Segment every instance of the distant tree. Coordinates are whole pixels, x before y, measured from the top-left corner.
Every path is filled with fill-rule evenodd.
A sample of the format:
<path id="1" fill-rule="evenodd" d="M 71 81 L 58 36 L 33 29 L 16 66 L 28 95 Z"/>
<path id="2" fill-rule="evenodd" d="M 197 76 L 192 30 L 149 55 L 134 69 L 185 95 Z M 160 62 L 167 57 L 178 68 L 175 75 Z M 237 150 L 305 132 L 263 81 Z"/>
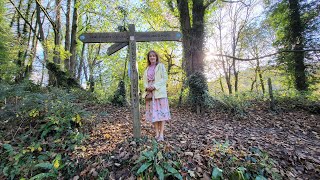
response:
<path id="1" fill-rule="evenodd" d="M 307 55 L 303 50 L 306 48 L 311 47 L 311 44 L 314 44 L 314 40 L 312 40 L 315 36 L 312 37 L 312 33 L 317 29 L 319 30 L 319 27 L 315 25 L 316 20 L 319 25 L 319 14 L 320 2 L 313 0 L 308 2 L 300 0 L 284 0 L 280 1 L 277 1 L 270 5 L 270 10 L 269 21 L 272 26 L 276 31 L 276 40 L 273 44 L 280 50 L 294 50 L 294 52 L 283 53 L 279 55 L 278 62 L 286 65 L 287 70 L 291 73 L 295 80 L 295 88 L 300 91 L 308 90 L 308 85 L 306 73 L 306 59 Z"/>

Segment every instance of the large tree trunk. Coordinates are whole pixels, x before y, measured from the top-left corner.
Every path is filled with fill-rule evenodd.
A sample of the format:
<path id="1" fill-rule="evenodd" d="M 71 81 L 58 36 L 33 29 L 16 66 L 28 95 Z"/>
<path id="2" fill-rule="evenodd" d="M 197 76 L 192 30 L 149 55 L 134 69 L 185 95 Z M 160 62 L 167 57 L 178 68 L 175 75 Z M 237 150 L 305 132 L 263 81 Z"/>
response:
<path id="1" fill-rule="evenodd" d="M 193 0 L 193 4 L 192 13 L 193 18 L 192 37 L 191 35 L 192 41 L 192 73 L 197 72 L 203 72 L 204 68 L 204 54 L 203 50 L 204 42 L 204 20 L 205 10 L 204 1 L 202 0 Z"/>
<path id="2" fill-rule="evenodd" d="M 72 22 L 71 39 L 71 44 L 70 51 L 72 55 L 71 54 L 70 61 L 70 67 L 69 71 L 72 77 L 75 77 L 75 70 L 76 52 L 76 47 L 77 43 L 76 39 L 77 27 L 77 21 L 78 17 L 77 8 L 76 2 L 77 4 L 77 0 L 74 0 L 73 20 Z"/>
<path id="3" fill-rule="evenodd" d="M 204 20 L 205 8 L 203 0 L 193 0 L 192 15 L 192 19 L 193 23 L 191 26 L 191 19 L 189 15 L 189 4 L 188 0 L 177 0 L 180 17 L 181 30 L 183 35 L 183 67 L 188 77 L 195 72 L 203 72 L 204 68 L 203 57 L 204 51 L 203 53 L 204 35 Z"/>
<path id="4" fill-rule="evenodd" d="M 180 18 L 181 29 L 183 36 L 183 67 L 185 71 L 188 78 L 192 77 L 192 75 L 198 76 L 200 86 L 193 86 L 189 84 L 190 89 L 189 96 L 194 99 L 193 104 L 197 108 L 197 112 L 200 112 L 200 107 L 204 107 L 203 104 L 204 101 L 201 100 L 197 97 L 204 97 L 205 93 L 207 89 L 207 84 L 206 80 L 201 81 L 204 69 L 204 60 L 203 62 L 204 54 L 203 50 L 204 40 L 204 21 L 205 9 L 209 6 L 204 5 L 204 0 L 192 0 L 192 13 L 192 25 L 191 20 L 189 13 L 189 0 L 177 0 L 177 4 L 179 12 Z M 203 89 L 193 89 L 191 88 L 203 87 Z"/>
<path id="5" fill-rule="evenodd" d="M 191 42 L 192 32 L 190 18 L 189 13 L 189 9 L 188 0 L 177 0 L 178 7 L 180 15 L 179 19 L 180 21 L 182 34 L 183 34 L 182 40 L 183 50 L 183 67 L 187 75 L 187 77 L 191 75 L 192 73 L 192 59 Z"/>
<path id="6" fill-rule="evenodd" d="M 300 91 L 307 90 L 308 86 L 306 80 L 305 68 L 306 69 L 304 62 L 304 52 L 300 51 L 304 49 L 304 41 L 303 34 L 304 30 L 303 26 L 301 22 L 300 13 L 300 9 L 299 0 L 289 0 L 290 18 L 289 27 L 290 25 L 290 41 L 293 46 L 294 51 L 295 50 L 299 50 L 296 52 L 294 52 L 294 67 L 295 85 L 296 89 Z"/>
<path id="7" fill-rule="evenodd" d="M 71 4 L 71 0 L 67 0 L 67 4 L 66 21 L 66 25 L 65 42 L 65 51 L 69 51 L 70 53 L 70 18 L 71 6 L 70 8 Z M 70 67 L 70 60 L 68 56 L 64 61 L 64 66 L 66 71 L 69 71 Z"/>
<path id="8" fill-rule="evenodd" d="M 59 50 L 61 43 L 61 25 L 61 15 L 60 11 L 61 7 L 61 0 L 55 0 L 56 5 L 55 10 L 56 8 L 56 13 L 55 26 L 54 31 L 55 35 L 54 40 L 55 46 L 54 51 L 54 55 L 53 60 L 55 64 L 60 64 L 60 54 Z"/>

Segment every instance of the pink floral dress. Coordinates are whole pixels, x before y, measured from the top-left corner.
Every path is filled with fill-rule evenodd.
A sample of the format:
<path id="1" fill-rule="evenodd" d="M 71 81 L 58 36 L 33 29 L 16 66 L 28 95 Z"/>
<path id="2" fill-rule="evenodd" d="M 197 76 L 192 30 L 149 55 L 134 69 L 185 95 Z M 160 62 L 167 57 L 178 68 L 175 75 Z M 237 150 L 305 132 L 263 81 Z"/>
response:
<path id="1" fill-rule="evenodd" d="M 169 107 L 168 98 L 163 98 L 155 99 L 153 96 L 152 100 L 146 101 L 146 120 L 151 122 L 164 121 L 171 119 L 171 117 Z M 150 65 L 147 72 L 148 84 L 149 85 L 153 85 L 154 82 L 155 70 L 156 65 Z"/>

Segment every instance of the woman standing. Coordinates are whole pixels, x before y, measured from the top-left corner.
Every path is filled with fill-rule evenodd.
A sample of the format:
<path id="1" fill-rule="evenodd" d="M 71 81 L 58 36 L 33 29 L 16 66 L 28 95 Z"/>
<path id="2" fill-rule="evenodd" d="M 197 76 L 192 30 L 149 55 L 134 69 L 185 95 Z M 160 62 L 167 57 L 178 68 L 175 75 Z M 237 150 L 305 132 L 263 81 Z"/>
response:
<path id="1" fill-rule="evenodd" d="M 153 123 L 155 130 L 155 138 L 159 141 L 164 141 L 164 129 L 165 121 L 171 119 L 168 101 L 167 95 L 166 84 L 168 78 L 166 70 L 164 64 L 160 63 L 158 54 L 152 50 L 147 53 L 148 66 L 144 73 L 143 79 L 145 91 L 144 92 L 143 97 L 145 97 L 146 103 L 146 120 Z"/>

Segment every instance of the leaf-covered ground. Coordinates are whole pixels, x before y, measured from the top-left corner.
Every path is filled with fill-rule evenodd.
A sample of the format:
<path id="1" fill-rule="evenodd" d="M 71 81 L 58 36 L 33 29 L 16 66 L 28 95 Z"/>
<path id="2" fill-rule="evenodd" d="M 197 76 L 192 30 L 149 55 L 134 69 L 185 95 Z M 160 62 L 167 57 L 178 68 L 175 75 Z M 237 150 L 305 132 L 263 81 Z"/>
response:
<path id="1" fill-rule="evenodd" d="M 183 176 L 193 177 L 196 179 L 209 179 L 212 169 L 207 166 L 212 160 L 208 152 L 213 148 L 214 144 L 213 140 L 224 142 L 228 138 L 231 147 L 235 153 L 248 151 L 248 147 L 257 147 L 271 155 L 271 158 L 277 161 L 277 167 L 275 170 L 286 179 L 320 179 L 320 115 L 312 114 L 302 110 L 291 110 L 279 109 L 276 113 L 271 111 L 263 104 L 257 104 L 254 108 L 248 109 L 245 117 L 239 118 L 231 114 L 225 112 L 212 110 L 208 112 L 198 115 L 185 108 L 171 108 L 172 120 L 166 124 L 165 131 L 165 142 L 161 142 L 165 148 L 177 153 L 184 168 L 191 171 L 188 173 L 181 172 Z M 99 106 L 88 106 L 87 109 L 96 114 L 97 121 L 91 131 L 85 146 L 79 148 L 78 152 L 74 154 L 74 158 L 83 159 L 88 163 L 79 176 L 97 175 L 97 171 L 103 169 L 108 169 L 110 179 L 135 179 L 134 173 L 131 170 L 141 151 L 145 148 L 151 146 L 151 141 L 154 135 L 152 125 L 144 120 L 143 113 L 143 108 L 141 109 L 142 115 L 142 134 L 144 142 L 137 142 L 132 139 L 132 125 L 130 109 L 126 108 L 121 108 L 108 105 L 103 107 Z"/>

